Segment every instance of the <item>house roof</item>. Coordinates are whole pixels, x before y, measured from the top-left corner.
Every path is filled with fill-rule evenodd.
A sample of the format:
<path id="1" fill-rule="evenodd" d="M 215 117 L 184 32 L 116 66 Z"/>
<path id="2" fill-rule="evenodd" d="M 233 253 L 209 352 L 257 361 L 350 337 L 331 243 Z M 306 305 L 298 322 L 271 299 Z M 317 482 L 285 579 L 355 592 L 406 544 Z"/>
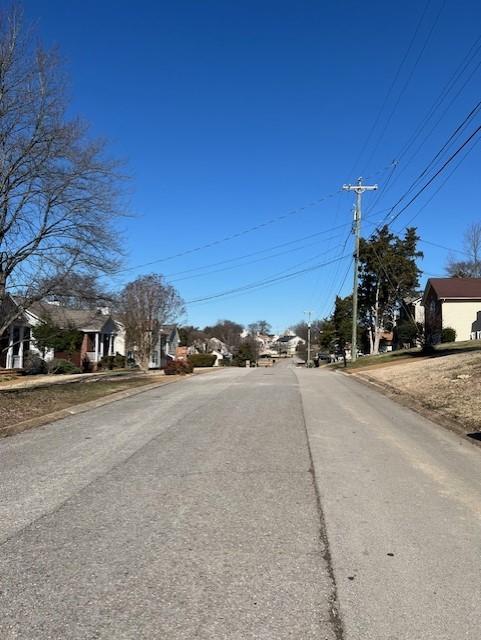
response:
<path id="1" fill-rule="evenodd" d="M 28 309 L 29 312 L 43 320 L 50 319 L 52 322 L 61 327 L 71 326 L 76 328 L 85 332 L 99 332 L 110 319 L 110 315 L 106 315 L 101 312 L 94 310 L 85 310 L 71 309 L 54 304 L 41 301 L 33 303 Z"/>
<path id="2" fill-rule="evenodd" d="M 481 299 L 481 278 L 430 278 L 427 283 L 423 299 L 424 301 L 430 288 L 432 288 L 438 299 Z"/>
<path id="3" fill-rule="evenodd" d="M 173 324 L 164 324 L 166 325 L 161 325 L 161 326 L 160 330 L 165 334 L 166 333 L 171 333 L 177 329 L 177 325 Z"/>

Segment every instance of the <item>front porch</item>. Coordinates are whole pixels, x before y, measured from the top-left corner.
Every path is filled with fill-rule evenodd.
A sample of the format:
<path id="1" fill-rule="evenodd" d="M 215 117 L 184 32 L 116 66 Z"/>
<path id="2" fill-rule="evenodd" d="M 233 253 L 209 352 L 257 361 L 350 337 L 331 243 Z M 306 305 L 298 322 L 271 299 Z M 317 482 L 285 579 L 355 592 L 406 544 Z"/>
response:
<path id="1" fill-rule="evenodd" d="M 19 323 L 13 323 L 5 333 L 0 338 L 0 369 L 19 369 L 23 368 L 24 356 L 29 350 L 31 337 L 30 327 Z"/>
<path id="2" fill-rule="evenodd" d="M 87 332 L 84 336 L 80 354 L 80 363 L 86 358 L 95 366 L 104 356 L 114 356 L 116 352 L 115 349 L 115 342 L 116 334 L 112 333 L 92 332 Z"/>

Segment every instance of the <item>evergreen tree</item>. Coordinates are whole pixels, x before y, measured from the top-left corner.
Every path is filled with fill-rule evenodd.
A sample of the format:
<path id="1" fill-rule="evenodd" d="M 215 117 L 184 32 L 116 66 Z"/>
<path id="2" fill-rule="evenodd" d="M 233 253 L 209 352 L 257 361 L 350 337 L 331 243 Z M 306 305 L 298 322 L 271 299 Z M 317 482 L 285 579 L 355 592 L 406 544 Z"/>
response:
<path id="1" fill-rule="evenodd" d="M 420 271 L 415 261 L 424 255 L 417 248 L 418 236 L 415 228 L 407 228 L 404 238 L 396 236 L 385 226 L 378 230 L 368 239 L 361 239 L 360 247 L 359 300 L 359 313 L 361 325 L 367 330 L 370 353 L 375 354 L 379 353 L 379 344 L 383 331 L 392 329 L 397 309 L 404 299 L 415 292 L 419 284 Z"/>

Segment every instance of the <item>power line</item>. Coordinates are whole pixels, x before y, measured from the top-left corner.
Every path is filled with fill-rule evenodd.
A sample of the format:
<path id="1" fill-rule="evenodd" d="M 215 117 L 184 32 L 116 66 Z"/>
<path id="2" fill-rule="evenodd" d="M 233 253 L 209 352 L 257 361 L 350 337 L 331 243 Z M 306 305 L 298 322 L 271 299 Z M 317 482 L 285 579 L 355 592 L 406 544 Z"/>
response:
<path id="1" fill-rule="evenodd" d="M 252 283 L 242 286 L 200 298 L 194 299 L 186 302 L 186 304 L 191 304 L 203 302 L 224 297 L 230 294 L 250 290 L 293 278 L 298 276 L 315 270 L 344 259 L 350 256 L 342 256 L 337 258 L 300 270 L 284 275 Z"/>
<path id="2" fill-rule="evenodd" d="M 445 7 L 446 1 L 444 0 L 430 29 L 422 47 L 417 57 L 413 67 L 409 75 L 400 92 L 396 102 L 392 110 L 391 111 L 377 142 L 367 162 L 367 167 L 370 164 L 384 137 L 388 127 L 411 81 L 423 55 L 428 45 L 435 28 L 436 27 L 442 12 Z M 428 2 L 424 11 L 426 11 L 430 2 Z"/>
<path id="3" fill-rule="evenodd" d="M 279 216 L 270 219 L 237 232 L 187 250 L 183 251 L 151 261 L 123 269 L 115 270 L 113 274 L 123 273 L 171 260 L 198 252 L 202 250 L 212 248 L 220 244 L 239 238 L 296 215 L 300 214 L 307 209 L 315 206 L 333 197 L 341 190 L 339 190 L 310 202 L 304 205 Z"/>
<path id="4" fill-rule="evenodd" d="M 314 242 L 281 252 L 277 253 L 250 261 L 214 270 L 173 279 L 168 280 L 171 283 L 178 282 L 190 279 L 198 278 L 242 267 L 250 266 L 263 261 L 305 249 L 318 243 Z M 340 242 L 340 244 L 330 248 L 323 253 L 331 253 L 331 252 L 342 246 Z"/>
<path id="5" fill-rule="evenodd" d="M 328 290 L 329 292 L 326 297 L 326 300 L 330 300 L 331 296 L 335 290 L 337 278 L 339 273 L 340 267 L 340 263 L 337 263 L 334 274 L 331 279 L 330 285 Z M 347 235 L 343 243 L 341 248 L 340 255 L 343 255 L 346 249 L 347 243 L 351 235 L 351 229 Z M 317 296 L 316 292 L 311 300 L 311 304 L 315 304 L 315 300 Z M 323 309 L 328 305 L 325 302 Z"/>
<path id="6" fill-rule="evenodd" d="M 187 274 L 229 263 L 236 262 L 243 259 L 263 254 L 276 249 L 281 248 L 307 240 L 321 236 L 330 231 L 350 226 L 349 222 L 329 229 L 318 232 L 285 242 L 273 245 L 269 247 L 231 258 L 224 259 L 216 262 L 175 272 L 169 274 L 165 274 L 166 279 L 174 276 Z M 340 233 L 325 239 L 327 241 L 340 237 L 343 233 Z M 311 245 L 301 245 L 302 247 Z"/>
<path id="7" fill-rule="evenodd" d="M 454 166 L 450 173 L 446 176 L 445 180 L 441 183 L 432 195 L 409 220 L 406 224 L 405 227 L 411 224 L 430 203 L 441 189 L 444 187 L 451 177 L 466 158 L 473 150 L 479 142 L 479 137 L 460 159 L 458 163 Z"/>
<path id="8" fill-rule="evenodd" d="M 480 131 L 481 129 L 481 124 L 469 136 L 443 164 L 435 173 L 416 193 L 396 214 L 385 216 L 384 221 L 379 224 L 378 228 L 384 223 L 392 224 L 405 210 L 413 204 L 416 200 L 428 187 L 447 167 Z M 394 211 L 395 207 L 403 200 L 412 189 L 412 186 L 407 191 L 390 210 L 390 215 Z"/>
<path id="9" fill-rule="evenodd" d="M 350 272 L 353 262 L 349 262 L 348 267 L 343 278 L 335 296 L 329 313 L 328 316 L 332 316 L 333 313 L 335 308 L 335 301 L 336 299 L 340 294 L 343 288 L 347 278 Z"/>
<path id="10" fill-rule="evenodd" d="M 427 0 L 423 11 L 412 35 L 408 46 L 400 62 L 379 110 L 366 138 L 349 174 L 350 176 L 357 166 L 365 151 L 381 118 L 381 116 L 386 106 L 403 67 L 411 51 L 424 18 L 431 1 L 432 0 Z"/>
<path id="11" fill-rule="evenodd" d="M 257 231 L 298 214 L 300 214 L 307 209 L 314 207 L 332 198 L 337 194 L 341 193 L 342 189 L 337 190 L 302 206 L 270 219 L 237 232 L 204 244 L 167 256 L 144 263 L 121 269 L 114 270 L 109 273 L 115 275 L 127 272 L 168 261 L 204 250 L 212 248 L 218 245 Z M 392 166 L 392 162 L 386 166 L 374 172 L 368 178 L 370 179 L 384 172 Z M 327 233 L 336 229 L 344 227 L 346 225 L 341 225 L 325 230 L 319 233 Z"/>
<path id="12" fill-rule="evenodd" d="M 460 133 L 467 127 L 469 123 L 479 111 L 481 107 L 481 100 L 470 111 L 452 133 L 446 142 L 430 161 L 423 171 L 418 175 L 409 188 L 393 206 L 392 210 L 404 199 L 405 199 L 414 188 L 436 163 L 436 161 L 450 145 L 458 135 Z"/>
<path id="13" fill-rule="evenodd" d="M 481 34 L 476 39 L 467 52 L 435 100 L 422 120 L 406 143 L 397 155 L 400 162 L 405 155 L 416 141 L 418 141 L 423 131 L 427 126 L 434 115 L 454 88 L 458 81 L 469 67 L 472 61 L 481 49 Z M 479 68 L 481 64 L 481 59 L 454 96 L 435 124 L 421 142 L 416 150 L 404 166 L 388 189 L 387 187 L 380 193 L 376 201 L 376 205 L 381 200 L 397 181 L 414 159 L 464 89 L 467 84 Z"/>
<path id="14" fill-rule="evenodd" d="M 418 138 L 434 114 L 444 101 L 470 64 L 472 60 L 481 48 L 481 34 L 476 39 L 464 57 L 447 82 L 421 122 L 401 150 L 398 155 L 400 161 Z M 465 82 L 461 89 L 465 87 Z M 468 80 L 473 76 L 471 75 Z M 456 97 L 460 94 L 458 93 Z"/>

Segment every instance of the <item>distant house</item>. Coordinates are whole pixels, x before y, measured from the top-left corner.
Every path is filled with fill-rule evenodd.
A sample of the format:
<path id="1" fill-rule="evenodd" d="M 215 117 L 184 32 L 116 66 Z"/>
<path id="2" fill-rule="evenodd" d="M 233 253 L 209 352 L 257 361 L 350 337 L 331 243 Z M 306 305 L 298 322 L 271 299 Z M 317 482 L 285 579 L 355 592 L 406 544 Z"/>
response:
<path id="1" fill-rule="evenodd" d="M 274 346 L 275 342 L 278 340 L 279 336 L 272 334 L 267 334 L 257 333 L 254 337 L 257 343 L 259 352 L 259 356 L 267 356 L 276 355 L 277 351 Z"/>
<path id="2" fill-rule="evenodd" d="M 398 322 L 407 321 L 414 321 L 415 323 L 424 324 L 424 308 L 422 303 L 423 299 L 423 293 L 421 292 L 404 299 L 401 307 L 400 305 Z"/>
<path id="3" fill-rule="evenodd" d="M 424 316 L 425 318 L 424 308 L 422 304 L 423 296 L 423 292 L 419 292 L 404 298 L 400 306 L 398 315 L 394 329 L 394 335 L 392 343 L 395 349 L 416 346 L 421 346 L 421 340 L 419 327 L 424 327 Z M 400 336 L 399 330 L 401 325 L 409 324 L 413 332 L 412 337 L 407 338 L 405 332 Z"/>
<path id="4" fill-rule="evenodd" d="M 213 337 L 212 338 L 195 340 L 193 344 L 189 348 L 188 346 L 189 355 L 193 354 L 202 353 L 212 354 L 216 356 L 216 361 L 214 366 L 219 366 L 219 362 L 222 360 L 231 360 L 233 355 L 230 349 L 226 343 L 217 338 Z"/>
<path id="5" fill-rule="evenodd" d="M 299 344 L 305 344 L 306 341 L 298 336 L 292 333 L 288 333 L 277 338 L 277 340 L 273 343 L 272 347 L 276 350 L 279 355 L 284 355 L 291 356 L 295 355 L 297 348 Z"/>
<path id="6" fill-rule="evenodd" d="M 473 339 L 481 339 L 481 278 L 431 278 L 427 282 L 422 301 L 425 313 L 425 332 L 428 343 L 435 344 L 441 341 L 442 330 L 447 327 L 452 327 L 456 332 L 456 341 L 461 341 Z"/>
<path id="7" fill-rule="evenodd" d="M 55 357 L 68 358 L 79 367 L 87 358 L 94 369 L 103 356 L 121 353 L 120 349 L 123 342 L 120 336 L 122 328 L 113 318 L 107 308 L 92 310 L 80 310 L 67 308 L 55 303 L 43 301 L 34 303 L 21 313 L 0 338 L 0 368 L 12 369 L 23 368 L 26 352 L 31 352 L 44 356 L 47 361 Z M 45 353 L 41 354 L 32 335 L 32 329 L 36 326 L 49 321 L 61 328 L 75 328 L 83 333 L 82 345 L 77 352 L 70 354 L 49 350 Z M 11 298 L 8 304 L 18 306 L 17 302 Z"/>
<path id="8" fill-rule="evenodd" d="M 154 369 L 164 368 L 167 360 L 175 360 L 180 341 L 180 338 L 177 325 L 162 325 L 159 332 L 159 340 L 152 350 L 149 363 L 149 368 Z"/>

